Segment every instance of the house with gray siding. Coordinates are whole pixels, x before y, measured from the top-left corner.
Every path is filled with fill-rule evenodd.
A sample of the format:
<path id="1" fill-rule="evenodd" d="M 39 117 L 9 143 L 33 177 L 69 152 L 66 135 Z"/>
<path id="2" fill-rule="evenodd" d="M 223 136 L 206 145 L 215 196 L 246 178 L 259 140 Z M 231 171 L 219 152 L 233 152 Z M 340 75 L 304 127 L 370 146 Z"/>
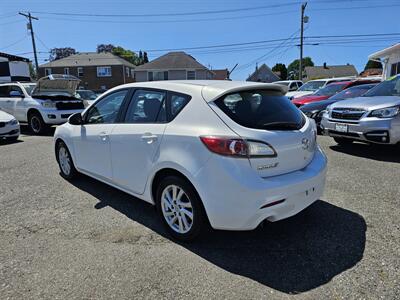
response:
<path id="1" fill-rule="evenodd" d="M 135 73 L 135 78 L 136 82 L 164 80 L 197 80 L 214 79 L 215 74 L 203 65 L 198 62 L 194 57 L 184 52 L 170 52 L 145 64 L 136 67 L 134 71 Z"/>
<path id="2" fill-rule="evenodd" d="M 247 81 L 270 83 L 275 81 L 279 81 L 280 77 L 275 74 L 266 64 L 262 64 L 260 67 L 256 66 L 256 70 L 247 78 Z"/>

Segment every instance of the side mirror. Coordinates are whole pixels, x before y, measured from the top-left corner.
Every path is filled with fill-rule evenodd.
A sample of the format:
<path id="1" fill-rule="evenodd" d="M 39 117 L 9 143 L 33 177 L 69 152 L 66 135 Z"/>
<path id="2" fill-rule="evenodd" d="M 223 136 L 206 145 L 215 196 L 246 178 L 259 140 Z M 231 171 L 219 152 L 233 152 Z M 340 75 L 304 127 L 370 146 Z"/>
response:
<path id="1" fill-rule="evenodd" d="M 83 123 L 83 121 L 81 113 L 76 113 L 72 115 L 68 118 L 68 123 L 72 125 L 82 125 Z"/>
<path id="2" fill-rule="evenodd" d="M 15 98 L 22 98 L 25 96 L 19 91 L 11 91 L 9 94 L 10 97 Z"/>

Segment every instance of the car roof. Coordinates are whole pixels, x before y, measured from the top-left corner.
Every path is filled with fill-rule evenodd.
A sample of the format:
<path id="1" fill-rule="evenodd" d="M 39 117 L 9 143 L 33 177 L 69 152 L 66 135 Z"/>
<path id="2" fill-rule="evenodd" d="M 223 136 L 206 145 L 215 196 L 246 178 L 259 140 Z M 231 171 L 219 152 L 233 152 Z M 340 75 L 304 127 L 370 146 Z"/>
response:
<path id="1" fill-rule="evenodd" d="M 204 99 L 208 102 L 212 101 L 221 96 L 226 94 L 243 91 L 251 89 L 265 89 L 279 92 L 283 95 L 287 92 L 287 87 L 278 84 L 241 81 L 215 80 L 169 80 L 167 81 L 160 81 L 142 82 L 130 83 L 119 86 L 108 91 L 107 94 L 117 89 L 124 88 L 144 88 L 163 89 L 181 93 L 192 94 L 201 93 Z"/>

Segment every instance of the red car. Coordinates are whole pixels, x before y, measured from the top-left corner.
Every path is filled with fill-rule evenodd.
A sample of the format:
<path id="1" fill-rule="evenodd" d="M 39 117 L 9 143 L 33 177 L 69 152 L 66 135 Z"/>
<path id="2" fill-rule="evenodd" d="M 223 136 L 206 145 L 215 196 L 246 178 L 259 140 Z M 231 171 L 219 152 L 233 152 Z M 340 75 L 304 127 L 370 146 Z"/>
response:
<path id="1" fill-rule="evenodd" d="M 309 103 L 314 102 L 325 100 L 338 93 L 350 87 L 363 84 L 374 83 L 380 82 L 376 80 L 355 80 L 353 81 L 349 81 L 335 82 L 328 85 L 316 91 L 315 93 L 294 99 L 292 103 L 299 107 Z"/>

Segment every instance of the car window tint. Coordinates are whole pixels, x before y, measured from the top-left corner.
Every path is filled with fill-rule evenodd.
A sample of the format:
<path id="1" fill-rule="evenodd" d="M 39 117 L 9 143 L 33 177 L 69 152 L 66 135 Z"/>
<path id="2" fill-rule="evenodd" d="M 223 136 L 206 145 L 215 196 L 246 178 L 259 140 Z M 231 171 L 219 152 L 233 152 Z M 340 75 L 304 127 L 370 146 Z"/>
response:
<path id="1" fill-rule="evenodd" d="M 230 94 L 215 101 L 215 104 L 228 116 L 234 121 L 242 126 L 250 128 L 271 130 L 275 129 L 288 130 L 298 129 L 302 127 L 304 123 L 304 120 L 300 111 L 289 101 L 287 97 L 283 96 L 279 93 L 275 93 L 271 91 L 258 90 Z"/>
<path id="2" fill-rule="evenodd" d="M 125 118 L 125 123 L 150 123 L 165 122 L 167 118 L 166 117 L 165 100 L 166 96 L 166 92 L 145 90 L 136 90 L 130 103 Z"/>
<path id="3" fill-rule="evenodd" d="M 9 95 L 12 91 L 19 92 L 22 96 L 23 94 L 22 89 L 20 87 L 12 85 L 12 86 L 9 87 Z"/>
<path id="4" fill-rule="evenodd" d="M 0 97 L 8 97 L 9 95 L 9 86 L 0 86 Z"/>
<path id="5" fill-rule="evenodd" d="M 90 108 L 87 114 L 86 120 L 88 124 L 95 124 L 114 123 L 117 119 L 118 113 L 122 103 L 128 91 L 129 90 L 120 90 L 122 91 L 115 92 L 106 96 Z"/>
<path id="6" fill-rule="evenodd" d="M 190 99 L 190 97 L 186 95 L 182 95 L 173 93 L 171 93 L 171 113 L 172 119 L 178 114 L 189 101 Z"/>

